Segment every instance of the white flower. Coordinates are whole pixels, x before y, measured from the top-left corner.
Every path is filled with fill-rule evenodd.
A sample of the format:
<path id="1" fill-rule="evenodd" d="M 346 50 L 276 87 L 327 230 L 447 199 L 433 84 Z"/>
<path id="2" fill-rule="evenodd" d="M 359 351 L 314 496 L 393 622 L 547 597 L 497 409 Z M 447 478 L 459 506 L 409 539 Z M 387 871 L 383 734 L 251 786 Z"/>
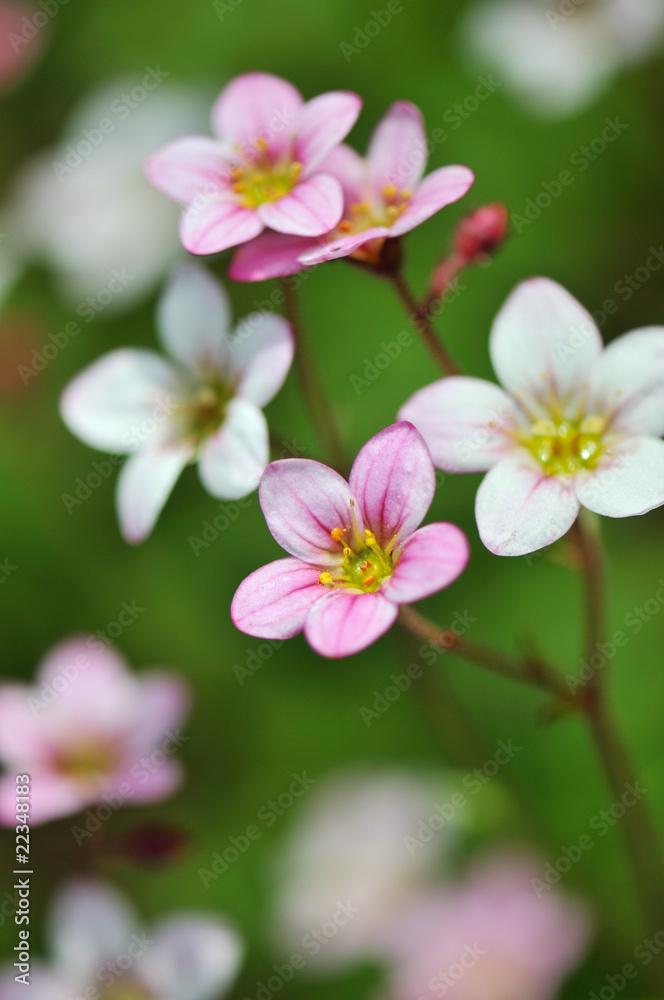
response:
<path id="1" fill-rule="evenodd" d="M 163 346 L 173 360 L 168 360 L 150 350 L 126 348 L 110 352 L 88 367 L 67 386 L 61 400 L 61 415 L 70 430 L 93 448 L 131 455 L 119 475 L 117 502 L 121 531 L 128 542 L 140 542 L 149 534 L 177 478 L 188 463 L 198 461 L 201 480 L 213 497 L 236 500 L 254 490 L 269 461 L 268 427 L 261 409 L 280 389 L 292 363 L 294 344 L 290 325 L 278 315 L 257 312 L 243 320 L 232 339 L 227 334 L 230 324 L 230 306 L 222 286 L 197 265 L 183 265 L 176 273 L 161 300 L 158 313 L 158 331 Z"/>
<path id="2" fill-rule="evenodd" d="M 643 59 L 658 45 L 664 28 L 664 0 L 499 0 L 482 0 L 470 8 L 462 25 L 467 43 L 475 58 L 495 69 L 500 79 L 516 92 L 527 107 L 535 113 L 554 116 L 574 113 L 590 103 L 623 66 Z"/>
<path id="3" fill-rule="evenodd" d="M 400 419 L 412 422 L 422 432 L 436 467 L 453 472 L 488 472 L 477 493 L 476 516 L 480 535 L 486 547 L 498 555 L 519 556 L 545 547 L 563 536 L 573 524 L 582 506 L 600 515 L 615 517 L 637 516 L 664 504 L 664 371 L 664 326 L 638 329 L 619 338 L 603 350 L 601 336 L 590 314 L 561 286 L 545 278 L 533 278 L 518 285 L 499 313 L 491 330 L 490 351 L 494 369 L 506 390 L 478 378 L 449 377 L 420 390 L 400 409 Z"/>

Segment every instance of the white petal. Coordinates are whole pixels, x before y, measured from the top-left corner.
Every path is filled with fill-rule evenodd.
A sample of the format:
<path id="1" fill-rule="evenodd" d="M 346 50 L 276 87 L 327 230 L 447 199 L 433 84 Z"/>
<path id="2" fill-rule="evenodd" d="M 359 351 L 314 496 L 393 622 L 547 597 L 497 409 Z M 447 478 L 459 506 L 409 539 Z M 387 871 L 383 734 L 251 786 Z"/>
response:
<path id="1" fill-rule="evenodd" d="M 242 943 L 234 930 L 220 920 L 200 915 L 185 915 L 161 921 L 150 934 L 154 942 L 137 963 L 138 975 L 158 1000 L 217 1000 L 225 993 L 237 974 L 243 953 Z"/>
<path id="2" fill-rule="evenodd" d="M 130 457 L 121 471 L 118 479 L 116 501 L 118 516 L 123 537 L 130 543 L 135 544 L 144 540 L 150 533 L 181 472 L 193 454 L 193 446 L 171 445 L 143 450 Z"/>
<path id="3" fill-rule="evenodd" d="M 57 895 L 49 915 L 49 931 L 48 935 L 57 963 L 65 973 L 81 980 L 92 980 L 99 966 L 111 956 L 116 957 L 125 953 L 132 934 L 136 929 L 134 914 L 124 898 L 110 886 L 102 882 L 80 879 L 67 884 Z"/>
<path id="4" fill-rule="evenodd" d="M 228 404 L 224 422 L 217 433 L 202 446 L 200 454 L 199 472 L 202 483 L 211 495 L 223 499 L 237 499 L 245 496 L 257 488 L 261 476 L 269 462 L 269 439 L 267 423 L 263 414 L 252 402 L 236 397 Z"/>
<path id="5" fill-rule="evenodd" d="M 639 515 L 664 504 L 664 440 L 645 437 L 624 441 L 611 448 L 610 453 L 592 472 L 581 472 L 576 479 L 576 494 L 580 503 L 596 513 L 611 517 L 622 517 Z"/>
<path id="6" fill-rule="evenodd" d="M 588 414 L 610 415 L 611 429 L 631 435 L 648 435 L 659 436 L 664 434 L 664 327 L 653 327 L 636 330 L 619 338 L 608 346 L 594 367 L 590 379 L 590 388 L 586 410 Z"/>
<path id="7" fill-rule="evenodd" d="M 231 372 L 237 376 L 236 383 L 237 395 L 252 402 L 259 407 L 266 405 L 280 389 L 291 367 L 295 346 L 290 324 L 278 315 L 265 313 L 254 313 L 244 319 L 239 326 L 231 343 Z"/>
<path id="8" fill-rule="evenodd" d="M 217 376 L 226 369 L 228 361 L 228 332 L 231 320 L 231 309 L 227 295 L 222 285 L 204 268 L 193 264 L 185 264 L 176 270 L 161 299 L 158 308 L 158 328 L 161 341 L 166 351 L 186 367 L 204 378 Z"/>
<path id="9" fill-rule="evenodd" d="M 152 435 L 164 430 L 169 416 L 182 394 L 180 382 L 173 368 L 163 358 L 151 351 L 126 348 L 105 355 L 84 370 L 69 383 L 61 396 L 60 411 L 63 421 L 72 432 L 87 444 L 105 451 L 128 454 L 143 445 Z"/>
<path id="10" fill-rule="evenodd" d="M 476 501 L 476 517 L 480 537 L 488 549 L 497 555 L 510 556 L 524 555 L 547 546 L 563 536 L 573 524 L 578 514 L 579 504 L 570 485 L 553 476 L 546 476 L 537 462 L 524 451 L 501 461 L 488 472 L 478 491 Z"/>
<path id="11" fill-rule="evenodd" d="M 549 401 L 552 393 L 560 403 L 564 415 L 576 417 L 585 380 L 603 348 L 601 338 L 593 317 L 561 286 L 547 278 L 534 278 L 523 282 L 513 291 L 495 319 L 490 336 L 490 352 L 495 371 L 505 388 L 538 416 L 550 415 Z"/>
<path id="12" fill-rule="evenodd" d="M 439 468 L 454 472 L 472 472 L 485 471 L 514 449 L 514 440 L 507 434 L 523 424 L 523 416 L 513 400 L 498 386 L 480 379 L 454 376 L 440 380 L 416 392 L 399 411 L 399 419 L 409 421 L 417 427 L 428 445 L 434 464 Z"/>

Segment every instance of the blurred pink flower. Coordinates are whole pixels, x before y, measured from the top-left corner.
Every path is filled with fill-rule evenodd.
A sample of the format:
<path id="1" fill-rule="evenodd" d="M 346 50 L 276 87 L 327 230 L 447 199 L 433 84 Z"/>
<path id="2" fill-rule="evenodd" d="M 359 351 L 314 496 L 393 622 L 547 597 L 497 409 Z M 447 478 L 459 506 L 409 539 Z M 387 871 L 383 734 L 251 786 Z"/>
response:
<path id="1" fill-rule="evenodd" d="M 138 677 L 131 673 L 124 659 L 94 637 L 67 639 L 49 652 L 39 666 L 34 686 L 9 682 L 0 685 L 0 759 L 6 770 L 0 781 L 0 823 L 16 826 L 15 775 L 26 773 L 30 776 L 30 824 L 38 824 L 77 812 L 110 796 L 130 804 L 156 801 L 174 793 L 182 778 L 181 768 L 174 755 L 179 740 L 177 729 L 188 713 L 189 697 L 185 684 L 178 676 L 162 670 L 149 671 Z"/>
<path id="2" fill-rule="evenodd" d="M 146 931 L 140 925 L 125 898 L 109 885 L 94 880 L 76 880 L 62 887 L 53 901 L 46 930 L 53 958 L 50 964 L 33 962 L 27 992 L 24 983 L 16 981 L 17 969 L 11 966 L 0 981 L 0 1000 L 18 1000 L 29 993 L 30 1000 L 62 1000 L 89 997 L 123 1000 L 218 1000 L 228 989 L 235 978 L 242 959 L 243 946 L 236 932 L 227 922 L 212 915 L 183 911 L 162 919 Z"/>
<path id="3" fill-rule="evenodd" d="M 419 108 L 402 100 L 392 105 L 375 130 L 365 159 L 347 146 L 341 146 L 332 152 L 321 168 L 338 178 L 344 190 L 344 216 L 325 237 L 314 240 L 278 237 L 275 233 L 264 233 L 236 254 L 229 273 L 235 280 L 250 281 L 294 273 L 303 267 L 349 255 L 362 261 L 375 263 L 386 238 L 400 236 L 419 225 L 444 207 L 460 199 L 474 183 L 473 171 L 463 166 L 445 166 L 422 178 L 426 165 L 428 142 Z"/>
<path id="4" fill-rule="evenodd" d="M 431 458 L 422 437 L 413 426 L 403 421 L 380 432 L 359 451 L 347 483 L 336 471 L 312 460 L 292 459 L 273 462 L 262 477 L 259 492 L 262 509 L 273 536 L 293 558 L 277 560 L 252 573 L 237 589 L 230 612 L 236 626 L 251 635 L 274 639 L 291 638 L 303 630 L 313 650 L 326 657 L 345 657 L 366 648 L 391 627 L 397 617 L 399 604 L 418 601 L 449 585 L 464 569 L 468 559 L 468 543 L 462 531 L 451 523 L 430 524 L 416 531 L 431 504 L 435 489 L 435 476 Z"/>
<path id="5" fill-rule="evenodd" d="M 146 349 L 123 348 L 105 355 L 79 374 L 66 388 L 61 399 L 61 417 L 72 432 L 92 447 L 130 455 L 119 477 L 117 495 L 118 514 L 123 535 L 128 542 L 138 543 L 148 535 L 185 465 L 197 460 L 202 483 L 215 498 L 239 499 L 255 489 L 269 459 L 268 427 L 261 409 L 279 391 L 292 363 L 294 344 L 289 323 L 275 314 L 255 313 L 243 320 L 233 338 L 228 334 L 231 307 L 221 285 L 203 269 L 190 263 L 178 269 L 160 301 L 157 328 L 163 346 L 173 360 L 169 361 Z"/>
<path id="6" fill-rule="evenodd" d="M 44 16 L 44 12 L 31 3 L 3 2 L 0 5 L 0 95 L 8 90 L 26 74 L 40 55 L 49 34 L 49 25 L 42 22 L 38 27 L 31 22 L 36 12 L 41 20 Z"/>
<path id="7" fill-rule="evenodd" d="M 557 993 L 563 980 L 578 963 L 590 940 L 590 919 L 583 904 L 552 889 L 538 897 L 530 881 L 542 873 L 534 858 L 519 854 L 488 858 L 476 865 L 459 885 L 434 891 L 412 900 L 392 926 L 390 938 L 392 972 L 387 994 L 390 1000 L 435 1000 L 445 995 L 457 1000 L 549 1000 Z"/>
<path id="8" fill-rule="evenodd" d="M 507 391 L 488 381 L 466 377 L 449 377 L 421 389 L 399 410 L 400 419 L 409 420 L 422 432 L 437 467 L 454 472 L 477 472 L 489 470 L 477 493 L 476 516 L 480 535 L 487 548 L 499 555 L 516 556 L 535 551 L 561 538 L 575 522 L 581 506 L 610 518 L 640 515 L 664 503 L 664 365 L 664 327 L 641 328 L 618 339 L 603 350 L 600 333 L 591 315 L 561 286 L 547 278 L 533 278 L 518 285 L 497 316 L 491 332 L 490 351 L 496 373 Z"/>
<path id="9" fill-rule="evenodd" d="M 148 158 L 145 168 L 148 179 L 156 188 L 187 207 L 181 221 L 180 234 L 184 247 L 194 254 L 212 254 L 254 238 L 267 226 L 279 232 L 318 237 L 334 227 L 342 215 L 342 192 L 340 182 L 319 168 L 324 158 L 342 141 L 356 121 L 362 104 L 358 96 L 348 92 L 327 92 L 306 103 L 289 82 L 266 73 L 250 73 L 235 78 L 221 93 L 212 110 L 212 123 L 216 138 L 190 136 L 173 142 Z"/>

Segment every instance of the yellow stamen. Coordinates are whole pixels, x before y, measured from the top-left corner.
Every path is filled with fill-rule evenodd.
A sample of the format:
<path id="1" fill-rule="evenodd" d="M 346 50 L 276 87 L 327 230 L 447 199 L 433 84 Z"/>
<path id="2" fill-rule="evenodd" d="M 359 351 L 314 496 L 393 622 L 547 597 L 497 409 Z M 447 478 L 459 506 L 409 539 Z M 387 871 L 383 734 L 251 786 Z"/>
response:
<path id="1" fill-rule="evenodd" d="M 332 575 L 328 572 L 322 572 L 319 576 L 319 583 L 326 586 L 334 586 L 334 581 Z"/>
<path id="2" fill-rule="evenodd" d="M 254 144 L 257 150 L 261 151 L 265 151 L 268 147 L 268 142 L 266 138 L 260 136 L 256 139 Z"/>
<path id="3" fill-rule="evenodd" d="M 338 225 L 338 229 L 342 232 L 351 232 L 353 228 L 352 223 L 348 220 L 342 220 Z"/>
<path id="4" fill-rule="evenodd" d="M 339 527 L 335 527 L 330 533 L 333 540 L 337 542 L 341 542 L 343 540 L 343 536 L 346 530 Z"/>
<path id="5" fill-rule="evenodd" d="M 390 199 L 394 198 L 397 193 L 396 187 L 392 184 L 388 184 L 384 186 L 382 193 L 384 197 Z"/>

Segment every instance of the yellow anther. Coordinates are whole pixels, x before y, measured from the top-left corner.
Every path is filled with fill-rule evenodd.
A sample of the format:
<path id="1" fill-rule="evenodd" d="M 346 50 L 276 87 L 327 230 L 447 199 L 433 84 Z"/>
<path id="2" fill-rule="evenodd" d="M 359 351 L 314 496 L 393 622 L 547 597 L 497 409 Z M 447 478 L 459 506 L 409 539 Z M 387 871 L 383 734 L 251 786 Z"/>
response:
<path id="1" fill-rule="evenodd" d="M 299 162 L 295 161 L 289 166 L 289 174 L 292 180 L 297 179 L 301 175 L 303 168 L 303 164 Z"/>
<path id="2" fill-rule="evenodd" d="M 400 209 L 395 205 L 388 205 L 385 210 L 387 217 L 393 221 L 400 215 Z"/>
<path id="3" fill-rule="evenodd" d="M 334 583 L 332 575 L 328 572 L 322 572 L 319 576 L 319 583 L 326 586 L 330 586 Z"/>
<path id="4" fill-rule="evenodd" d="M 233 186 L 234 192 L 239 193 L 245 193 L 247 189 L 246 184 L 238 181 Z"/>
<path id="5" fill-rule="evenodd" d="M 256 140 L 254 144 L 257 150 L 261 151 L 265 151 L 268 147 L 268 140 L 260 135 Z"/>
<path id="6" fill-rule="evenodd" d="M 588 416 L 580 423 L 580 432 L 583 434 L 597 435 L 602 434 L 606 426 L 606 421 L 601 416 Z"/>
<path id="7" fill-rule="evenodd" d="M 376 545 L 376 539 L 374 533 L 368 529 L 365 529 L 364 533 L 367 544 L 371 547 Z"/>
<path id="8" fill-rule="evenodd" d="M 342 232 L 348 232 L 352 231 L 353 227 L 352 223 L 348 220 L 343 220 L 338 224 L 338 229 Z"/>
<path id="9" fill-rule="evenodd" d="M 552 420 L 545 419 L 541 419 L 532 424 L 531 431 L 534 436 L 557 436 L 557 428 L 555 424 Z"/>
<path id="10" fill-rule="evenodd" d="M 412 197 L 412 191 L 408 189 L 402 189 L 401 194 L 401 198 L 405 200 L 410 200 Z"/>
<path id="11" fill-rule="evenodd" d="M 345 558 L 351 558 L 353 554 L 353 552 L 351 548 L 347 546 L 344 546 L 343 553 Z"/>
<path id="12" fill-rule="evenodd" d="M 365 202 L 359 202 L 357 203 L 352 203 L 350 207 L 351 212 L 355 214 L 365 213 L 369 212 L 369 205 Z"/>
<path id="13" fill-rule="evenodd" d="M 230 171 L 232 176 L 237 179 L 242 178 L 244 172 L 241 167 L 236 166 L 232 166 Z"/>
<path id="14" fill-rule="evenodd" d="M 258 173 L 252 174 L 252 181 L 255 185 L 259 185 L 263 183 L 264 177 L 262 173 Z"/>
<path id="15" fill-rule="evenodd" d="M 392 184 L 388 184 L 383 187 L 383 196 L 386 198 L 391 199 L 395 197 L 397 193 L 396 187 Z"/>
<path id="16" fill-rule="evenodd" d="M 335 527 L 330 533 L 333 540 L 337 542 L 341 542 L 343 540 L 343 536 L 346 530 L 339 527 Z"/>

